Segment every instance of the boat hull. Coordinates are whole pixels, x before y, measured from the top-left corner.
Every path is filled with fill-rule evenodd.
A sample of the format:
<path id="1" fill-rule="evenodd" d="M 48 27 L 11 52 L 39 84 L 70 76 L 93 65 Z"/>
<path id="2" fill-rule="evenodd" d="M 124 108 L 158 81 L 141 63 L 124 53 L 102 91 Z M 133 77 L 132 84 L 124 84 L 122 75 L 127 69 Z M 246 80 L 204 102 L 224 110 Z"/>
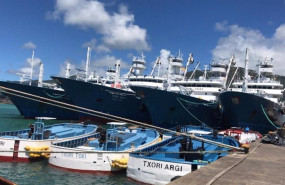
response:
<path id="1" fill-rule="evenodd" d="M 277 127 L 281 126 L 281 123 L 278 122 L 278 117 L 281 116 L 281 107 L 280 105 L 262 97 L 252 94 L 240 92 L 228 91 L 229 92 L 224 92 L 220 94 L 219 98 L 220 106 L 220 110 L 223 115 L 223 128 L 238 127 L 244 128 L 248 127 L 252 130 L 257 131 L 263 134 L 267 133 L 269 131 L 273 131 L 277 129 Z"/>
<path id="2" fill-rule="evenodd" d="M 130 87 L 135 91 L 139 97 L 141 97 L 146 106 L 150 113 L 153 124 L 165 128 L 172 128 L 178 125 L 200 125 L 204 123 L 209 126 L 217 126 L 216 122 L 217 110 L 217 104 L 193 97 L 180 94 L 172 92 L 162 90 L 143 87 L 135 86 Z"/>
<path id="3" fill-rule="evenodd" d="M 192 165 L 188 163 L 175 163 L 164 161 L 154 160 L 130 156 L 129 158 L 127 172 L 127 177 L 128 177 L 137 181 L 149 184 L 166 184 L 180 177 L 192 172 Z M 205 165 L 196 165 L 198 170 L 199 169 Z"/>
<path id="4" fill-rule="evenodd" d="M 51 146 L 51 150 L 56 153 L 52 153 L 49 159 L 49 163 L 54 166 L 72 171 L 85 172 L 89 173 L 96 172 L 114 172 L 122 170 L 126 168 L 121 168 L 112 166 L 112 163 L 114 160 L 127 159 L 129 158 L 129 153 L 137 149 L 142 149 L 149 146 L 153 145 L 159 141 L 159 135 L 160 134 L 156 133 L 157 137 L 152 140 L 152 141 L 140 146 L 137 148 L 117 152 L 115 151 L 104 151 L 96 150 L 96 148 L 88 147 L 84 149 L 84 147 L 80 149 L 81 148 L 72 148 L 64 147 L 53 145 Z"/>
<path id="5" fill-rule="evenodd" d="M 79 138 L 86 137 L 95 133 L 96 131 L 97 126 L 84 126 L 73 124 L 69 127 L 67 123 L 67 128 L 72 128 L 72 127 L 76 129 L 79 128 L 81 132 L 80 134 L 75 135 L 76 133 L 72 133 L 68 130 L 70 134 L 74 135 L 74 136 L 67 135 L 66 137 L 62 135 L 67 132 L 62 131 L 64 132 L 59 133 L 58 137 L 60 137 L 60 133 L 62 136 L 62 138 L 45 139 L 41 140 L 25 139 L 20 138 L 17 136 L 12 136 L 13 131 L 7 132 L 6 131 L 7 135 L 1 136 L 0 139 L 0 161 L 3 162 L 25 162 L 36 161 L 44 159 L 44 157 L 39 155 L 40 156 L 35 157 L 31 156 L 32 151 L 26 150 L 26 147 L 33 148 L 39 152 L 39 148 L 43 147 L 47 147 L 45 151 L 48 153 L 49 150 L 52 142 L 67 141 L 73 139 Z M 82 128 L 86 128 L 86 130 L 82 132 Z M 0 133 L 5 135 L 5 132 Z"/>
<path id="6" fill-rule="evenodd" d="M 114 117 L 117 120 L 121 120 L 115 116 L 123 118 L 142 122 L 147 123 L 151 123 L 151 120 L 149 114 L 142 101 L 132 92 L 114 88 L 109 87 L 97 84 L 94 84 L 82 81 L 58 77 L 51 77 L 54 79 L 60 84 L 71 97 L 76 105 L 85 108 L 92 110 L 88 111 L 90 114 L 79 113 L 80 119 L 87 120 L 94 120 L 100 123 L 106 123 L 110 121 L 114 121 Z M 97 115 L 96 112 L 100 112 Z"/>
<path id="7" fill-rule="evenodd" d="M 27 93 L 49 99 L 62 102 L 62 103 L 73 104 L 73 102 L 69 96 L 63 91 L 56 90 L 39 87 L 20 84 L 18 83 L 4 82 L 0 81 L 0 86 L 11 89 L 16 91 L 10 91 L 12 90 L 5 89 L 3 93 L 9 97 L 13 103 L 17 108 L 19 110 L 20 114 L 29 119 L 37 117 L 53 117 L 62 120 L 78 120 L 78 113 L 71 110 L 66 109 L 46 103 L 47 101 L 43 100 L 39 98 L 20 93 L 19 92 Z"/>

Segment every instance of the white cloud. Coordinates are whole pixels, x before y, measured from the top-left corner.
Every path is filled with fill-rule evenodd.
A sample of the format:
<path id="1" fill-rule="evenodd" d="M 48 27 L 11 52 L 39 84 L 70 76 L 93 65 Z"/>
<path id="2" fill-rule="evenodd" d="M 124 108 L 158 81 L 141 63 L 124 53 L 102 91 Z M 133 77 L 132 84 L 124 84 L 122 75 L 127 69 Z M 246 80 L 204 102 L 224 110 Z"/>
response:
<path id="1" fill-rule="evenodd" d="M 7 73 L 14 74 L 20 73 L 21 74 L 27 74 L 25 75 L 30 76 L 31 72 L 32 58 L 27 58 L 25 62 L 21 68 L 16 70 L 11 69 L 6 71 Z M 41 63 L 41 59 L 36 57 L 35 57 L 33 61 L 33 79 L 34 79 L 38 78 L 39 74 L 39 66 L 40 68 L 39 64 Z"/>
<path id="2" fill-rule="evenodd" d="M 135 49 L 139 51 L 144 50 L 149 50 L 150 48 L 146 40 L 147 36 L 146 30 L 134 24 L 134 15 L 129 13 L 127 7 L 123 5 L 119 6 L 119 11 L 110 13 L 105 9 L 104 3 L 98 1 L 78 0 L 57 0 L 56 3 L 55 10 L 52 12 L 48 12 L 45 16 L 49 19 L 58 20 L 62 20 L 67 25 L 79 26 L 80 28 L 85 29 L 91 28 L 95 30 L 95 32 L 102 35 L 101 42 L 98 47 L 104 51 L 108 51 L 112 49 Z"/>
<path id="3" fill-rule="evenodd" d="M 160 60 L 161 64 L 160 69 L 160 76 L 162 76 L 167 75 L 168 71 L 168 67 L 169 63 L 168 59 L 171 53 L 169 50 L 165 49 L 161 49 L 160 52 Z"/>
<path id="4" fill-rule="evenodd" d="M 238 25 L 229 25 L 225 22 L 221 23 L 217 23 L 215 29 L 221 31 L 228 33 L 228 35 L 219 39 L 217 46 L 212 50 L 213 60 L 217 59 L 220 57 L 229 57 L 230 59 L 231 54 L 235 54 L 235 59 L 237 63 L 237 66 L 244 67 L 245 53 L 245 49 L 248 47 L 249 51 L 250 69 L 256 69 L 256 65 L 259 59 L 263 61 L 266 57 L 273 58 L 274 72 L 278 74 L 282 74 L 285 69 L 285 65 L 283 65 L 285 58 L 285 54 L 284 50 L 285 46 L 285 24 L 280 26 L 276 29 L 275 34 L 271 37 L 266 37 L 258 30 L 242 27 Z"/>
<path id="5" fill-rule="evenodd" d="M 36 49 L 36 45 L 32 42 L 30 41 L 26 43 L 22 46 L 24 49 Z"/>

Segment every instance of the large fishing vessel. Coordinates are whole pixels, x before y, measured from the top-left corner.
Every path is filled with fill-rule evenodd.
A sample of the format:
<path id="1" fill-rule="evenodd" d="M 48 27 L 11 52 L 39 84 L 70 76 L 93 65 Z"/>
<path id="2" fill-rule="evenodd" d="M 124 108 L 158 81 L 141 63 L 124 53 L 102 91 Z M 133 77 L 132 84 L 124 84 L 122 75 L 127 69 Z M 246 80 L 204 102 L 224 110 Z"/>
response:
<path id="1" fill-rule="evenodd" d="M 189 124 L 194 125 L 198 125 L 205 124 L 209 126 L 217 125 L 215 124 L 217 109 L 217 104 L 212 102 L 186 95 L 165 90 L 143 87 L 135 86 L 130 87 L 134 90 L 143 101 L 147 108 L 149 112 L 151 117 L 152 123 L 156 125 L 165 128 L 170 128 L 174 127 L 178 125 L 187 125 Z"/>
<path id="2" fill-rule="evenodd" d="M 75 105 L 87 109 L 89 109 L 91 114 L 79 113 L 79 118 L 85 120 L 93 120 L 102 123 L 104 123 L 115 120 L 110 115 L 143 122 L 151 123 L 151 119 L 147 110 L 141 99 L 137 98 L 135 93 L 131 91 L 124 89 L 118 88 L 122 86 L 115 85 L 110 87 L 105 85 L 92 83 L 74 79 L 59 77 L 55 77 L 51 77 L 69 94 L 72 99 Z M 99 114 L 93 114 L 95 112 L 93 111 L 100 112 Z"/>
<path id="3" fill-rule="evenodd" d="M 32 81 L 32 77 L 33 69 L 31 70 L 31 74 L 27 82 L 25 78 L 25 74 L 22 74 L 20 82 L 8 82 L 0 81 L 0 91 L 4 94 L 8 96 L 19 111 L 25 118 L 46 117 L 54 117 L 58 119 L 67 120 L 77 120 L 78 116 L 77 112 L 63 108 L 59 105 L 50 101 L 58 101 L 69 104 L 73 104 L 73 102 L 63 89 L 59 88 L 56 84 L 46 83 L 42 82 L 43 76 L 43 65 L 41 62 L 40 67 L 39 79 L 38 82 Z M 67 72 L 69 70 L 67 67 Z M 33 62 L 33 56 L 32 59 Z"/>
<path id="4" fill-rule="evenodd" d="M 169 69 L 166 81 L 163 86 L 163 89 L 155 88 L 150 88 L 133 85 L 131 87 L 144 102 L 151 116 L 153 124 L 166 128 L 170 128 L 179 125 L 184 125 L 188 124 L 197 125 L 205 124 L 214 127 L 220 127 L 218 118 L 219 114 L 216 101 L 218 94 L 223 90 L 228 73 L 226 64 L 220 64 L 212 63 L 212 71 L 217 75 L 211 79 L 206 79 L 206 72 L 204 75 L 203 79 L 197 80 L 185 80 L 186 73 L 184 73 L 184 78 L 178 81 L 173 80 L 171 64 L 173 63 L 173 58 L 169 57 Z M 187 65 L 194 62 L 191 54 L 190 54 Z M 229 66 L 233 63 L 233 56 L 230 61 Z M 197 70 L 198 65 L 196 67 Z"/>
<path id="5" fill-rule="evenodd" d="M 241 81 L 233 83 L 233 88 L 230 88 L 228 91 L 221 93 L 219 97 L 220 109 L 223 115 L 223 121 L 224 127 L 243 127 L 241 128 L 249 127 L 250 129 L 265 133 L 271 130 L 275 130 L 283 124 L 282 120 L 283 112 L 279 103 L 280 99 L 283 95 L 283 85 L 276 81 L 271 78 L 272 74 L 273 65 L 271 60 L 266 60 L 258 64 L 258 77 L 254 80 L 250 80 L 248 74 L 248 65 L 249 61 L 248 50 L 246 50 L 245 71 L 244 81 L 242 83 Z"/>

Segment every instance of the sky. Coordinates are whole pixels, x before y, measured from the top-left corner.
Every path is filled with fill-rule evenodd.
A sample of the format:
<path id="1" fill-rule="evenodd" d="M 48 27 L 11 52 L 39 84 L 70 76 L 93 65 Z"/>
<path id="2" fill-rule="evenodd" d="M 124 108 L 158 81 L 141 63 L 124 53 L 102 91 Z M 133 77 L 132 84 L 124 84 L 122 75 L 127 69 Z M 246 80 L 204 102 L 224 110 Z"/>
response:
<path id="1" fill-rule="evenodd" d="M 34 77 L 37 77 L 40 62 L 44 64 L 44 79 L 49 79 L 50 75 L 64 75 L 65 67 L 67 62 L 71 63 L 72 68 L 85 69 L 84 64 L 86 60 L 87 47 L 91 47 L 92 51 L 91 58 L 91 69 L 100 75 L 104 74 L 107 67 L 114 66 L 117 60 L 121 60 L 121 74 L 126 73 L 130 68 L 133 56 L 140 56 L 142 52 L 146 56 L 147 68 L 144 74 L 149 74 L 157 57 L 167 58 L 166 55 L 176 55 L 180 49 L 183 56 L 183 62 L 185 66 L 189 54 L 193 53 L 195 63 L 189 66 L 189 70 L 193 70 L 196 62 L 201 62 L 200 68 L 202 69 L 212 61 L 228 61 L 233 53 L 237 66 L 244 67 L 245 49 L 249 48 L 250 69 L 254 69 L 258 61 L 262 61 L 266 58 L 273 58 L 274 70 L 275 74 L 284 75 L 285 65 L 285 0 L 159 0 L 78 0 L 0 0 L 0 80 L 19 80 L 17 73 L 25 73 L 30 74 L 32 51 L 34 51 Z"/>

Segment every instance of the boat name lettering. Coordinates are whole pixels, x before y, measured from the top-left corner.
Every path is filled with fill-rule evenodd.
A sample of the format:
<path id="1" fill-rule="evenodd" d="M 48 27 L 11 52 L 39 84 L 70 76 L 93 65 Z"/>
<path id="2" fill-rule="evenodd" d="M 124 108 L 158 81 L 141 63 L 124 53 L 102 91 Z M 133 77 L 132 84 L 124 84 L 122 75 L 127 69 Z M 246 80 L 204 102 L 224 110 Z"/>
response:
<path id="1" fill-rule="evenodd" d="M 199 87 L 194 88 L 195 91 L 203 91 L 203 88 Z"/>
<path id="2" fill-rule="evenodd" d="M 0 141 L 0 145 L 4 146 L 5 144 L 5 142 L 4 141 Z"/>
<path id="3" fill-rule="evenodd" d="M 86 154 L 78 153 L 76 154 L 76 158 L 82 159 L 86 159 Z"/>
<path id="4" fill-rule="evenodd" d="M 182 171 L 182 166 L 178 165 L 166 164 L 165 166 L 161 163 L 157 162 L 143 161 L 144 165 L 143 163 L 144 167 L 153 168 L 157 168 L 167 170 L 178 171 Z"/>
<path id="5" fill-rule="evenodd" d="M 68 158 L 73 158 L 73 153 L 62 153 L 62 156 Z"/>

